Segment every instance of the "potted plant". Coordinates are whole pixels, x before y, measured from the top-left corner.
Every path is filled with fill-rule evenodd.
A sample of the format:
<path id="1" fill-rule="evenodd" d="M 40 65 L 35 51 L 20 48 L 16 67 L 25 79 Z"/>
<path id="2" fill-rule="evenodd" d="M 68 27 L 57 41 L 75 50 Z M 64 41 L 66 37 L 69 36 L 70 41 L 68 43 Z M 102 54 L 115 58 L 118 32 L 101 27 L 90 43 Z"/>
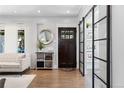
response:
<path id="1" fill-rule="evenodd" d="M 0 31 L 0 35 L 3 36 L 4 35 L 4 31 Z"/>
<path id="2" fill-rule="evenodd" d="M 40 51 L 45 47 L 44 43 L 39 40 L 38 41 L 38 45 L 37 46 Z"/>
<path id="3" fill-rule="evenodd" d="M 90 23 L 86 23 L 86 28 L 92 27 L 91 26 L 91 24 Z"/>

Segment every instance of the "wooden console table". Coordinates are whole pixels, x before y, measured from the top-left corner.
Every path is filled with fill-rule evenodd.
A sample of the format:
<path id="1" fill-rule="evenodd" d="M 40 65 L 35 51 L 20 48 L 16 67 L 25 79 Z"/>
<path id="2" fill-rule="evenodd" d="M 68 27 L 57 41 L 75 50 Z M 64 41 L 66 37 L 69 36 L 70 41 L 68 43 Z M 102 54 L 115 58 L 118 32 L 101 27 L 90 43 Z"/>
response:
<path id="1" fill-rule="evenodd" d="M 55 53 L 51 52 L 36 52 L 37 58 L 37 59 L 36 63 L 37 61 L 36 65 L 36 69 L 52 69 L 53 67 L 53 54 Z"/>

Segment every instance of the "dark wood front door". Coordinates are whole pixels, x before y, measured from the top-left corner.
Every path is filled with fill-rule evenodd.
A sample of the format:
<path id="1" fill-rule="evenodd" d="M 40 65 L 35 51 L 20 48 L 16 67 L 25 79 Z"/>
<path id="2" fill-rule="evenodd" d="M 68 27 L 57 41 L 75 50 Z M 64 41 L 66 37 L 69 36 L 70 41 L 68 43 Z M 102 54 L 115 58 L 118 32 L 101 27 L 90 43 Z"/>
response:
<path id="1" fill-rule="evenodd" d="M 76 66 L 76 28 L 72 27 L 59 27 L 58 30 L 58 52 L 59 56 L 58 54 L 59 58 L 59 68 L 75 68 Z"/>

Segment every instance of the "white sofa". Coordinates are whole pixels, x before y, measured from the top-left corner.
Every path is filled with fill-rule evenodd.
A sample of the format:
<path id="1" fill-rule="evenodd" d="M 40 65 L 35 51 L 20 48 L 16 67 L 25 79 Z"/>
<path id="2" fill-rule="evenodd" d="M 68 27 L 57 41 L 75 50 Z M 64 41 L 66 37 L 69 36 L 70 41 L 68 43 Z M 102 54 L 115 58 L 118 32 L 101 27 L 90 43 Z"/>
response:
<path id="1" fill-rule="evenodd" d="M 0 54 L 0 72 L 22 72 L 28 68 L 30 67 L 30 59 L 29 55 L 26 55 L 22 53 L 19 54 L 18 52 L 18 54 L 14 53 L 7 53 L 3 54 Z"/>

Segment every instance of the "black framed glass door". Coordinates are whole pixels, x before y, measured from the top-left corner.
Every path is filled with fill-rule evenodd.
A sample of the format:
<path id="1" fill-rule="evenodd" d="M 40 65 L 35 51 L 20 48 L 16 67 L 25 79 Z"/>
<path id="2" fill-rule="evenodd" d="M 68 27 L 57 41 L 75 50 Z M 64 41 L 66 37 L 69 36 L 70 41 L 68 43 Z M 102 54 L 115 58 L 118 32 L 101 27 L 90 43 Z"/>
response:
<path id="1" fill-rule="evenodd" d="M 86 80 L 89 80 L 86 82 L 90 82 L 89 86 L 92 86 L 92 10 L 91 8 L 84 18 L 85 22 L 84 25 L 85 23 L 84 33 L 85 31 L 85 53 L 84 51 L 85 57 L 85 62 L 84 60 L 85 64 L 85 74 L 87 78 L 90 78 Z"/>
<path id="2" fill-rule="evenodd" d="M 84 30 L 84 19 L 83 17 L 79 24 L 79 70 L 84 77 L 85 73 L 85 69 L 84 56 L 84 41 L 85 37 Z"/>
<path id="3" fill-rule="evenodd" d="M 93 64 L 92 62 L 92 70 L 93 68 L 92 75 L 93 75 L 92 78 L 92 85 L 93 89 L 95 87 L 100 88 L 98 87 L 103 88 L 109 88 L 110 86 L 110 6 L 108 5 L 102 5 L 98 6 L 94 6 L 92 10 L 93 14 L 93 37 L 92 35 L 93 40 L 93 44 L 92 48 L 93 46 L 92 58 L 93 56 L 92 60 Z"/>

